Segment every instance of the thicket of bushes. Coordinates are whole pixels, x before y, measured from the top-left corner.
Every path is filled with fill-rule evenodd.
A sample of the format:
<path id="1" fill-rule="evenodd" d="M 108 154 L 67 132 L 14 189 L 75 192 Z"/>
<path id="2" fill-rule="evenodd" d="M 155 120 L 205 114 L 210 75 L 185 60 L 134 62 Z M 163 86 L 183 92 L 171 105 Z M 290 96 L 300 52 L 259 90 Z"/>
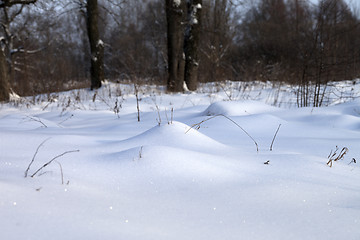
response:
<path id="1" fill-rule="evenodd" d="M 312 95 L 311 104 L 316 105 L 321 104 L 322 86 L 331 81 L 357 78 L 360 74 L 360 22 L 355 13 L 343 0 L 321 0 L 315 5 L 313 1 L 295 0 L 275 0 L 241 1 L 235 6 L 236 1 L 220 0 L 203 1 L 202 35 L 200 46 L 199 80 L 203 82 L 228 80 L 243 81 L 261 80 L 266 81 L 280 81 L 298 85 L 299 106 L 309 105 L 309 96 Z M 85 20 L 81 11 L 81 1 L 48 1 L 39 1 L 35 6 L 25 6 L 24 10 L 10 22 L 10 29 L 14 36 L 14 48 L 19 52 L 12 52 L 13 73 L 11 85 L 15 92 L 21 95 L 31 95 L 39 93 L 57 91 L 76 86 L 89 86 L 89 54 Z M 159 0 L 149 1 L 135 0 L 123 2 L 119 7 L 109 7 L 107 0 L 99 1 L 102 7 L 100 11 L 100 26 L 102 38 L 105 43 L 105 74 L 107 79 L 117 81 L 135 81 L 164 84 L 167 76 L 166 19 L 164 1 Z M 18 9 L 9 9 L 9 16 L 14 15 Z M 5 16 L 2 12 L 0 16 L 3 24 Z M 0 37 L 4 34 L 1 28 Z"/>

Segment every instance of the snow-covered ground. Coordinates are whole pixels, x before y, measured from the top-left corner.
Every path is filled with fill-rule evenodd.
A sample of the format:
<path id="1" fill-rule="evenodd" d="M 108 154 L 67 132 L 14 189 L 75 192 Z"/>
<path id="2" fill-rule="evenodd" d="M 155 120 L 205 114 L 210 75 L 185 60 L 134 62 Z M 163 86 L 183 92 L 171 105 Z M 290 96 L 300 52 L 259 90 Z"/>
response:
<path id="1" fill-rule="evenodd" d="M 64 93 L 17 100 L 10 104 L 0 104 L 0 240 L 12 240 L 124 239 L 129 240 L 220 240 L 297 239 L 360 240 L 360 165 L 353 160 L 360 160 L 360 98 L 342 103 L 350 98 L 334 98 L 326 108 L 297 108 L 293 90 L 278 86 L 260 85 L 239 85 L 230 82 L 224 85 L 206 84 L 197 93 L 177 94 L 165 94 L 162 89 L 151 86 L 140 88 L 138 94 L 140 119 L 138 123 L 137 101 L 131 85 L 108 84 L 96 93 L 85 90 L 76 90 Z M 341 160 L 334 162 L 331 168 L 327 165 L 329 153 L 335 151 L 337 145 L 339 149 L 333 157 L 336 158 L 344 146 L 348 151 Z M 341 91 L 344 95 L 353 97 L 360 92 L 358 84 Z M 50 160 L 35 176 L 30 176 Z M 30 166 L 25 179 L 25 171 Z"/>

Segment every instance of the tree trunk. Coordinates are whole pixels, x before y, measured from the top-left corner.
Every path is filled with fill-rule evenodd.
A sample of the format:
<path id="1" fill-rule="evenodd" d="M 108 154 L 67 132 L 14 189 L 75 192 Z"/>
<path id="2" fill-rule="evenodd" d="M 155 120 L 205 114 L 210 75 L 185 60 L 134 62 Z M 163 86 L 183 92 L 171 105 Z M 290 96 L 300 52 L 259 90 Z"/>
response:
<path id="1" fill-rule="evenodd" d="M 183 47 L 184 43 L 184 30 L 182 22 L 184 17 L 185 7 L 185 0 L 166 0 L 167 31 L 168 51 L 168 78 L 167 87 L 168 91 L 173 92 L 179 92 L 183 91 L 184 75 L 185 62 L 184 55 Z"/>
<path id="2" fill-rule="evenodd" d="M 88 36 L 90 44 L 91 56 L 91 89 L 101 88 L 101 83 L 104 79 L 104 45 L 99 35 L 98 26 L 98 7 L 97 0 L 87 0 L 87 6 L 86 4 L 87 14 L 87 28 Z"/>
<path id="3" fill-rule="evenodd" d="M 202 0 L 190 0 L 188 3 L 188 25 L 187 30 L 185 36 L 185 47 L 184 45 L 185 53 L 185 81 L 189 90 L 193 91 L 197 89 L 198 77 L 198 73 L 199 59 L 198 54 L 199 42 L 201 27 L 201 16 Z"/>
<path id="4" fill-rule="evenodd" d="M 8 69 L 5 57 L 0 45 L 0 102 L 3 101 L 7 101 L 9 100 L 10 92 L 9 78 Z"/>

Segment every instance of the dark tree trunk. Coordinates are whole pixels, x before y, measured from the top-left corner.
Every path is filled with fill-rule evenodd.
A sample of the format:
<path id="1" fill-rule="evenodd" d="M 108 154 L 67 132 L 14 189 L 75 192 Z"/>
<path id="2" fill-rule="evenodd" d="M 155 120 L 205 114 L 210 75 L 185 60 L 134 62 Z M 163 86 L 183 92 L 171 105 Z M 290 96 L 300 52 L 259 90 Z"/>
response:
<path id="1" fill-rule="evenodd" d="M 185 53 L 185 81 L 189 90 L 193 91 L 197 89 L 198 77 L 198 73 L 199 59 L 198 54 L 199 42 L 201 27 L 201 16 L 202 0 L 189 0 L 188 3 L 188 25 L 185 36 L 185 47 L 184 45 Z"/>
<path id="2" fill-rule="evenodd" d="M 173 92 L 179 92 L 183 91 L 184 75 L 185 63 L 183 47 L 184 45 L 184 29 L 183 25 L 186 5 L 185 0 L 166 0 L 167 31 L 168 51 L 168 78 L 167 87 L 168 91 Z"/>
<path id="3" fill-rule="evenodd" d="M 5 32 L 5 38 L 3 43 L 8 53 L 6 57 L 4 50 L 2 48 L 2 43 L 0 43 L 0 101 L 8 101 L 10 96 L 10 84 L 11 76 L 14 70 L 12 64 L 11 53 L 13 45 L 12 40 L 13 36 L 10 33 L 10 29 L 9 24 L 16 16 L 20 14 L 22 10 L 24 5 L 28 5 L 36 3 L 37 0 L 28 0 L 8 1 L 10 0 L 4 1 L 4 0 L 0 2 L 0 8 L 3 13 L 4 20 L 1 24 Z M 21 5 L 20 9 L 18 10 L 16 14 L 9 18 L 7 9 L 15 5 Z"/>
<path id="4" fill-rule="evenodd" d="M 8 68 L 5 57 L 0 45 L 0 102 L 3 101 L 7 101 L 9 100 L 10 90 L 9 79 Z"/>
<path id="5" fill-rule="evenodd" d="M 101 88 L 101 83 L 104 79 L 104 45 L 100 38 L 99 34 L 98 25 L 98 7 L 97 0 L 87 0 L 86 11 L 87 9 L 87 28 L 88 36 L 90 44 L 91 56 L 91 89 Z"/>

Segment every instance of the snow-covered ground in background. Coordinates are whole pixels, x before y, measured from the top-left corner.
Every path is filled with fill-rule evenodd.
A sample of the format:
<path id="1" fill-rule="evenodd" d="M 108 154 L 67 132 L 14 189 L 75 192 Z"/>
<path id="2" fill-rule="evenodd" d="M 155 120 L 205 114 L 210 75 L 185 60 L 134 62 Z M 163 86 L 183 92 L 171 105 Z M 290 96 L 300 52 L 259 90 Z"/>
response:
<path id="1" fill-rule="evenodd" d="M 63 93 L 17 100 L 10 104 L 0 104 L 0 240 L 66 240 L 71 239 L 182 240 L 295 239 L 360 240 L 360 164 L 354 160 L 360 161 L 360 98 L 355 98 L 359 92 L 359 84 L 344 88 L 327 100 L 329 106 L 320 108 L 296 108 L 296 96 L 293 90 L 282 86 L 248 85 L 229 82 L 223 85 L 205 84 L 197 93 L 167 94 L 159 88 L 149 86 L 139 88 L 140 123 L 137 119 L 137 101 L 131 85 L 107 84 L 96 93 L 85 90 L 76 90 Z M 344 146 L 349 150 L 342 160 L 334 162 L 331 168 L 327 165 L 329 153 L 337 147 L 341 150 Z M 37 169 L 59 156 L 32 178 Z M 26 179 L 23 174 L 33 160 Z M 274 135 L 280 124 L 280 128 L 274 140 Z"/>

